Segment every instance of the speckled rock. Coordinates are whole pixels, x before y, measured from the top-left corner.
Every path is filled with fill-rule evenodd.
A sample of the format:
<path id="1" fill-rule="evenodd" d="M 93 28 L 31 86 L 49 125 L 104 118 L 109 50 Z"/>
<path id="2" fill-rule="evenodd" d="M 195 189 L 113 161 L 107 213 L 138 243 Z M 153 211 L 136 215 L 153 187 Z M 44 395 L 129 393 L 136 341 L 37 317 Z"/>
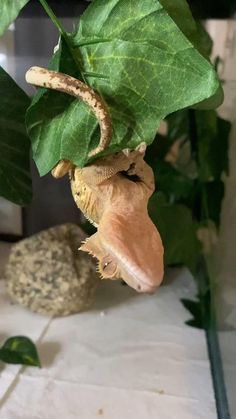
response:
<path id="1" fill-rule="evenodd" d="M 81 241 L 85 239 L 86 235 L 77 225 L 71 224 L 65 224 L 48 229 L 15 244 L 12 248 L 9 260 L 5 272 L 5 276 L 7 283 L 7 289 L 9 294 L 13 300 L 35 312 L 47 315 L 64 316 L 78 312 L 87 309 L 92 303 L 94 299 L 94 293 L 100 281 L 96 271 L 96 266 L 91 258 L 86 253 L 78 251 Z"/>

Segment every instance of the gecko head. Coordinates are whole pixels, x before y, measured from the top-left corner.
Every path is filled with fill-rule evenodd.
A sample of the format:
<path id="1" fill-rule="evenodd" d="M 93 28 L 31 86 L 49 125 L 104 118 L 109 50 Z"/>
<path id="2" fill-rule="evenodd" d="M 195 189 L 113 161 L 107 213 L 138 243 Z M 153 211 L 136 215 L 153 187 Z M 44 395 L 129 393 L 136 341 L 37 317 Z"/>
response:
<path id="1" fill-rule="evenodd" d="M 82 243 L 79 249 L 80 250 L 87 252 L 98 260 L 98 271 L 103 279 L 121 279 L 121 273 L 119 268 L 119 264 L 117 258 L 107 251 L 105 246 L 98 233 L 96 233 Z"/>
<path id="2" fill-rule="evenodd" d="M 159 233 L 146 213 L 129 223 L 126 216 L 115 215 L 111 220 L 108 216 L 105 221 L 100 223 L 97 233 L 92 236 L 81 246 L 81 250 L 88 252 L 98 259 L 98 270 L 103 278 L 118 279 L 122 279 L 130 286 L 139 292 L 153 293 L 163 280 L 163 248 L 161 239 Z"/>

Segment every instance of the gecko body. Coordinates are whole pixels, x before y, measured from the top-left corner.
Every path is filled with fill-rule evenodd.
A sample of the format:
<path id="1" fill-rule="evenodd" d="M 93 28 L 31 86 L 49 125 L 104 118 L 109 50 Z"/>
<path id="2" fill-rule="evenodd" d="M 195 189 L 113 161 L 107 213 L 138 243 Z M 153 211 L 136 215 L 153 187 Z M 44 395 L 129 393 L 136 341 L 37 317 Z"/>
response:
<path id="1" fill-rule="evenodd" d="M 103 278 L 117 279 L 122 278 L 126 283 L 139 292 L 154 292 L 163 279 L 163 248 L 160 236 L 155 226 L 148 215 L 147 207 L 148 201 L 154 190 L 154 181 L 152 169 L 144 162 L 144 145 L 133 151 L 129 150 L 98 159 L 95 163 L 82 169 L 72 165 L 69 170 L 72 194 L 77 205 L 85 215 L 97 228 L 97 232 L 88 239 L 81 245 L 80 250 L 88 252 L 98 260 L 98 269 Z M 65 171 L 61 162 L 62 173 L 57 172 L 57 177 Z"/>
<path id="2" fill-rule="evenodd" d="M 97 232 L 90 237 L 81 245 L 80 250 L 87 252 L 98 260 L 98 268 L 102 278 L 123 279 L 126 283 L 139 292 L 154 292 L 163 280 L 163 247 L 159 233 L 149 217 L 147 207 L 149 199 L 155 188 L 153 171 L 144 160 L 146 146 L 144 142 L 134 150 L 127 149 L 105 157 L 101 157 L 84 168 L 80 168 L 67 160 L 61 160 L 52 171 L 53 176 L 57 178 L 69 173 L 72 195 L 77 205 L 85 215 L 97 228 Z M 95 151 L 94 155 L 102 150 L 108 145 L 111 135 L 111 126 L 108 113 L 97 105 L 94 101 L 88 100 L 88 92 L 84 95 L 85 90 L 75 83 L 70 76 L 63 75 L 47 70 L 34 67 L 28 71 L 27 81 L 34 84 L 70 93 L 71 85 L 79 87 L 77 96 L 81 98 L 92 108 L 99 109 L 101 132 L 100 142 Z M 69 77 L 69 87 L 66 86 L 66 77 Z M 98 97 L 92 95 L 93 99 Z"/>

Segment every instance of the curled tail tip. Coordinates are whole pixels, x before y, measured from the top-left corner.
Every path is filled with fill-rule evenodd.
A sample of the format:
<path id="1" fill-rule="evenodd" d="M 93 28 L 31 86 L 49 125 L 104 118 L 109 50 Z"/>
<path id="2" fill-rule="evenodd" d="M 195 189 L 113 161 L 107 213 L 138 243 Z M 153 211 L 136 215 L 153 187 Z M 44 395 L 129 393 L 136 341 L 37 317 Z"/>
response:
<path id="1" fill-rule="evenodd" d="M 31 83 L 31 79 L 32 71 L 34 71 L 35 67 L 30 67 L 25 74 L 25 79 L 27 83 Z"/>
<path id="2" fill-rule="evenodd" d="M 45 73 L 47 70 L 44 68 L 37 66 L 33 66 L 29 68 L 25 75 L 25 79 L 27 83 L 32 84 L 34 84 L 39 75 Z"/>
<path id="3" fill-rule="evenodd" d="M 89 152 L 88 156 L 89 158 L 94 157 L 101 152 L 104 151 L 105 148 L 103 147 L 97 146 L 99 147 L 97 147 Z"/>

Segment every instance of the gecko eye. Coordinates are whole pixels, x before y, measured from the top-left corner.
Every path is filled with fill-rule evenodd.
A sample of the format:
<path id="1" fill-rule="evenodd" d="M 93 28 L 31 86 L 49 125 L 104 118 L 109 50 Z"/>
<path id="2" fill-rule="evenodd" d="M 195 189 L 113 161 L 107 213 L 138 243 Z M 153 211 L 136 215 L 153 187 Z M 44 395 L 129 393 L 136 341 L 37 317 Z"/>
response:
<path id="1" fill-rule="evenodd" d="M 103 276 L 108 277 L 114 276 L 114 273 L 115 275 L 117 269 L 117 265 L 111 257 L 112 256 L 105 256 L 101 261 L 99 265 L 100 271 Z"/>

